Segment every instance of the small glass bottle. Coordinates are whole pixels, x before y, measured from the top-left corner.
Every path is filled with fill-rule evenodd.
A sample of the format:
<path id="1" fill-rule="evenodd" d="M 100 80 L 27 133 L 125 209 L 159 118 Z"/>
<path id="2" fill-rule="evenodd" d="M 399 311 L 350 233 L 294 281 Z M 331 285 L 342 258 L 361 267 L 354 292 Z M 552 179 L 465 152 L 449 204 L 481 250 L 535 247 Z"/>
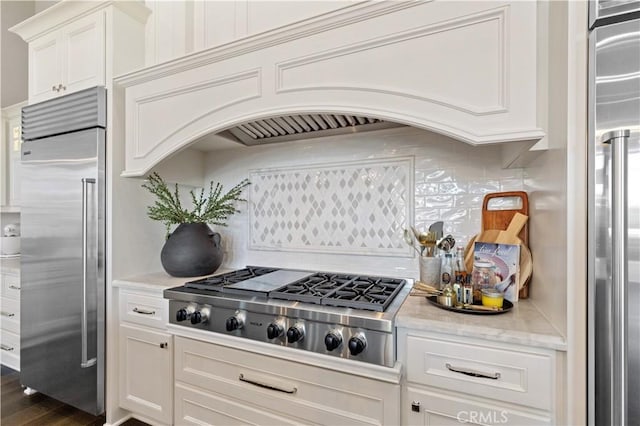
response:
<path id="1" fill-rule="evenodd" d="M 453 285 L 453 290 L 456 296 L 457 301 L 460 303 L 464 303 L 463 300 L 463 281 L 461 277 L 462 276 L 456 275 L 455 279 L 455 283 Z"/>
<path id="2" fill-rule="evenodd" d="M 473 287 L 471 281 L 471 276 L 469 275 L 468 274 L 463 284 L 463 296 L 462 303 L 465 304 L 473 304 Z"/>
<path id="3" fill-rule="evenodd" d="M 465 264 L 464 255 L 464 247 L 457 247 L 456 251 L 455 268 L 454 273 L 456 282 L 460 276 L 460 282 L 463 283 L 466 281 L 467 272 Z"/>
<path id="4" fill-rule="evenodd" d="M 451 284 L 454 271 L 454 267 L 453 258 L 452 254 L 447 252 L 442 256 L 440 275 L 441 273 L 440 288 L 443 289 L 447 284 Z"/>

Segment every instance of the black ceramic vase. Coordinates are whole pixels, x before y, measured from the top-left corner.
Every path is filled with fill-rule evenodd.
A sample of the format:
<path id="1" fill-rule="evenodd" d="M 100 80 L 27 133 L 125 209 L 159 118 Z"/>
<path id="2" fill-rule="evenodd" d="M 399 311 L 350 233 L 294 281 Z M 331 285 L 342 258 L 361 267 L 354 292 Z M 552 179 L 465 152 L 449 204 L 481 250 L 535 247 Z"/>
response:
<path id="1" fill-rule="evenodd" d="M 174 232 L 170 234 L 161 251 L 161 263 L 168 274 L 177 277 L 192 277 L 213 274 L 222 263 L 223 255 L 220 243 L 221 239 L 220 234 L 212 231 L 206 223 L 183 223 L 178 226 Z"/>

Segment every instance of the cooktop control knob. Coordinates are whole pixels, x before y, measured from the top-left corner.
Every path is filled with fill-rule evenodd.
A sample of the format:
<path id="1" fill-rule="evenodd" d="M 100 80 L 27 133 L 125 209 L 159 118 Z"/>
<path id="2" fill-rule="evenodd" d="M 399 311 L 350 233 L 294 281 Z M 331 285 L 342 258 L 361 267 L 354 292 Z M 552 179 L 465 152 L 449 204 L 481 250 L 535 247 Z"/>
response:
<path id="1" fill-rule="evenodd" d="M 273 339 L 277 338 L 283 334 L 284 330 L 283 326 L 281 322 L 276 321 L 268 325 L 267 330 L 267 335 L 268 339 Z"/>
<path id="2" fill-rule="evenodd" d="M 244 324 L 245 315 L 241 312 L 240 311 L 236 311 L 233 316 L 228 318 L 226 321 L 226 330 L 229 332 L 243 328 Z"/>
<path id="3" fill-rule="evenodd" d="M 184 308 L 180 309 L 176 312 L 176 320 L 179 322 L 184 321 L 188 319 L 189 315 L 186 309 Z"/>
<path id="4" fill-rule="evenodd" d="M 191 324 L 197 324 L 207 322 L 209 315 L 209 309 L 205 308 L 204 308 L 199 311 L 194 311 L 190 316 Z"/>
<path id="5" fill-rule="evenodd" d="M 195 311 L 195 307 L 193 306 L 187 306 L 187 307 L 179 309 L 176 313 L 176 321 L 179 322 L 185 321 L 190 318 L 190 317 L 193 313 Z"/>
<path id="6" fill-rule="evenodd" d="M 342 342 L 342 336 L 339 330 L 331 330 L 325 337 L 324 341 L 327 351 L 332 351 L 340 346 Z"/>
<path id="7" fill-rule="evenodd" d="M 366 340 L 364 334 L 359 333 L 354 336 L 350 338 L 348 345 L 350 353 L 353 357 L 363 352 L 366 347 Z"/>
<path id="8" fill-rule="evenodd" d="M 199 311 L 195 311 L 191 316 L 191 323 L 193 324 L 197 324 L 202 322 L 203 320 L 202 313 Z"/>
<path id="9" fill-rule="evenodd" d="M 299 323 L 291 327 L 287 330 L 287 339 L 288 343 L 294 343 L 300 341 L 304 338 L 304 325 Z"/>

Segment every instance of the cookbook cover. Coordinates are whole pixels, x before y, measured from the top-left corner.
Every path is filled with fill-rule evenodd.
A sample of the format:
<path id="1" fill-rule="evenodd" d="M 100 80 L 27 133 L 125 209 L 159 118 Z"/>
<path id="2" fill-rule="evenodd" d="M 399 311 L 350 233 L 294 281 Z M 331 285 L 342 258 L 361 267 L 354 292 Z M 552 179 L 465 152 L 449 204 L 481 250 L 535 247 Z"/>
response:
<path id="1" fill-rule="evenodd" d="M 472 275 L 472 280 L 474 283 L 474 289 L 477 284 L 480 288 L 489 287 L 494 287 L 504 293 L 505 299 L 515 303 L 518 299 L 519 268 L 520 262 L 520 245 L 501 244 L 480 242 L 474 242 L 474 265 Z"/>

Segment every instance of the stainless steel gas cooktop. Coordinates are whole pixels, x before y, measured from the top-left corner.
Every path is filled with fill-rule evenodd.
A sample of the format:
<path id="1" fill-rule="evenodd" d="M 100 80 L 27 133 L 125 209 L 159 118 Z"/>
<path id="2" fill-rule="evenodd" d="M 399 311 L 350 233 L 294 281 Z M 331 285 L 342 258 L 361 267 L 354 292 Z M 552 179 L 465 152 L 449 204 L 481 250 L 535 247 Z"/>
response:
<path id="1" fill-rule="evenodd" d="M 243 269 L 190 282 L 183 286 L 165 290 L 164 297 L 170 300 L 170 323 L 175 324 L 324 354 L 392 367 L 395 361 L 394 328 L 395 315 L 409 292 L 411 285 L 407 280 L 395 278 L 247 266 Z"/>

